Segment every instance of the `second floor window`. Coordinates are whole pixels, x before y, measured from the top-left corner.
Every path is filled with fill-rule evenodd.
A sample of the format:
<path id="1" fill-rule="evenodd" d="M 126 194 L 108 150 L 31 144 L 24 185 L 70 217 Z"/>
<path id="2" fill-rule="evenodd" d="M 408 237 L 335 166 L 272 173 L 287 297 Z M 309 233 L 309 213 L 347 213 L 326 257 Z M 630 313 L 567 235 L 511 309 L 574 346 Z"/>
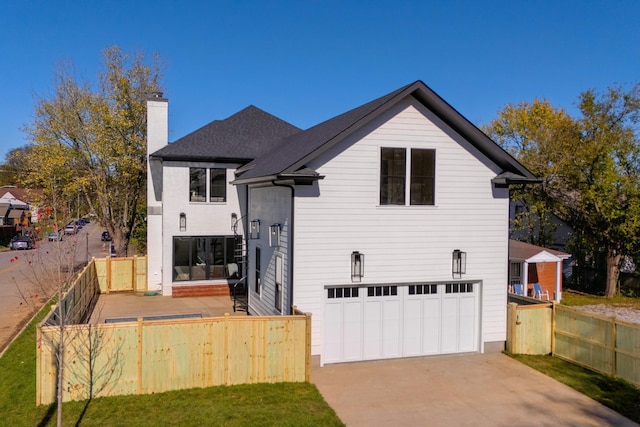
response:
<path id="1" fill-rule="evenodd" d="M 226 169 L 222 168 L 199 168 L 191 167 L 190 173 L 189 202 L 226 202 L 226 187 L 227 183 L 226 174 Z"/>
<path id="2" fill-rule="evenodd" d="M 406 205 L 407 198 L 410 205 L 434 205 L 435 201 L 435 150 L 429 149 L 409 149 L 410 157 L 407 156 L 407 148 L 389 148 L 383 147 L 381 151 L 380 178 L 380 205 Z"/>

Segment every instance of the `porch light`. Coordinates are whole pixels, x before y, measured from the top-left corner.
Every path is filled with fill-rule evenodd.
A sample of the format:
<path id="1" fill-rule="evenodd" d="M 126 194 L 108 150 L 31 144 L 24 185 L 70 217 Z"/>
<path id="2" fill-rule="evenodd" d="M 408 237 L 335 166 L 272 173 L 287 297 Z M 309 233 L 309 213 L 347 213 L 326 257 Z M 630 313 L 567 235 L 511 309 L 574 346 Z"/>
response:
<path id="1" fill-rule="evenodd" d="M 270 247 L 276 247 L 280 246 L 281 229 L 280 224 L 274 224 L 270 226 L 269 227 L 269 243 Z"/>
<path id="2" fill-rule="evenodd" d="M 186 231 L 186 214 L 183 212 L 179 214 L 179 227 L 180 231 Z"/>
<path id="3" fill-rule="evenodd" d="M 351 278 L 352 282 L 360 282 L 364 274 L 364 255 L 357 251 L 353 251 L 351 255 Z"/>
<path id="4" fill-rule="evenodd" d="M 250 222 L 250 238 L 253 239 L 259 239 L 260 237 L 259 232 L 260 234 L 260 221 L 259 219 L 255 219 L 251 221 Z"/>
<path id="5" fill-rule="evenodd" d="M 455 249 L 452 254 L 452 273 L 455 278 L 456 274 L 459 278 L 461 275 L 466 273 L 466 252 L 460 251 L 459 249 Z"/>
<path id="6" fill-rule="evenodd" d="M 232 213 L 231 216 L 231 227 L 232 229 L 237 226 L 238 217 L 236 213 Z"/>

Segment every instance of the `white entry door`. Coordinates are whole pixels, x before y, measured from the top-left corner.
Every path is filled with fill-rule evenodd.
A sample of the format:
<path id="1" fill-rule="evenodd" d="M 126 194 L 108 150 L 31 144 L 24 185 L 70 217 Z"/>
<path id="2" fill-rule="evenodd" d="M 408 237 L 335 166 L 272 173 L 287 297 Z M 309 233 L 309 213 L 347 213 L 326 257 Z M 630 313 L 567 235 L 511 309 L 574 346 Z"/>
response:
<path id="1" fill-rule="evenodd" d="M 479 322 L 478 309 L 479 283 L 450 283 L 446 284 L 426 284 L 399 286 L 395 285 L 379 285 L 356 288 L 347 287 L 326 289 L 324 332 L 323 363 L 329 363 L 403 357 L 478 351 Z"/>

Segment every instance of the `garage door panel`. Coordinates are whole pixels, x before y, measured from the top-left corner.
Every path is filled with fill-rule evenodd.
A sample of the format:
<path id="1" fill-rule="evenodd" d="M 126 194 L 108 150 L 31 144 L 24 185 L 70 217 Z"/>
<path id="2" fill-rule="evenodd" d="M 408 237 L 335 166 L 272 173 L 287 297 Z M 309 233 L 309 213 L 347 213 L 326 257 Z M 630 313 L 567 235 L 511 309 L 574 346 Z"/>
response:
<path id="1" fill-rule="evenodd" d="M 441 302 L 439 298 L 428 298 L 423 301 L 424 307 L 423 313 L 424 312 L 422 324 L 422 339 L 423 343 L 422 348 L 422 354 L 436 354 L 440 353 L 441 341 L 440 343 L 441 320 Z"/>
<path id="2" fill-rule="evenodd" d="M 423 327 L 423 301 L 419 299 L 408 299 L 405 301 L 404 312 L 404 328 L 403 335 L 404 341 L 403 343 L 405 355 L 410 356 L 420 355 L 422 353 Z"/>
<path id="3" fill-rule="evenodd" d="M 343 334 L 342 335 L 343 323 L 342 317 L 343 305 L 340 303 L 328 303 L 325 306 L 324 339 L 323 359 L 329 363 L 339 361 L 341 361 L 342 357 L 341 350 L 342 346 Z"/>
<path id="4" fill-rule="evenodd" d="M 472 351 L 476 350 L 477 343 L 476 332 L 476 320 L 477 316 L 476 311 L 476 298 L 472 295 L 466 295 L 460 298 L 459 331 L 459 346 L 458 351 Z"/>
<path id="5" fill-rule="evenodd" d="M 453 353 L 457 351 L 458 343 L 457 344 L 458 336 L 458 318 L 459 314 L 458 307 L 458 298 L 454 297 L 444 297 L 442 300 L 442 308 L 441 343 L 442 341 L 441 350 L 442 353 Z"/>
<path id="6" fill-rule="evenodd" d="M 383 301 L 383 317 L 384 321 L 382 324 L 383 332 L 382 336 L 383 340 L 382 345 L 382 356 L 386 358 L 393 357 L 398 357 L 402 356 L 401 345 L 402 329 L 400 300 L 398 299 Z"/>
<path id="7" fill-rule="evenodd" d="M 364 307 L 364 321 L 363 330 L 364 352 L 364 359 L 371 359 L 380 358 L 382 353 L 381 352 L 382 330 L 381 326 L 383 313 L 382 305 L 382 301 L 367 301 Z"/>
<path id="8" fill-rule="evenodd" d="M 361 318 L 362 314 L 362 304 L 357 300 L 348 300 L 344 302 L 344 309 L 343 313 L 344 319 L 344 326 L 343 331 L 344 335 L 343 340 L 343 356 L 345 361 L 349 361 L 360 360 L 362 356 L 362 335 L 361 330 L 362 326 L 362 322 Z"/>

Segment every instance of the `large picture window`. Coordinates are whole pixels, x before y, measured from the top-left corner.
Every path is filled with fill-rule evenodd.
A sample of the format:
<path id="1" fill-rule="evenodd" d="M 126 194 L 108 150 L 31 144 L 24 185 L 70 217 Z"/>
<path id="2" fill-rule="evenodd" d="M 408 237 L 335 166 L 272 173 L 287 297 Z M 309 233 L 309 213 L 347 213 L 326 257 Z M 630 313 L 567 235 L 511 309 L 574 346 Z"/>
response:
<path id="1" fill-rule="evenodd" d="M 227 184 L 226 173 L 226 169 L 222 168 L 199 168 L 191 167 L 190 173 L 189 202 L 226 202 L 226 190 Z"/>
<path id="2" fill-rule="evenodd" d="M 380 185 L 380 205 L 406 205 L 407 193 L 407 176 L 409 180 L 409 192 L 408 196 L 410 205 L 434 205 L 435 201 L 435 150 L 429 149 L 410 149 L 410 159 L 407 158 L 407 148 L 390 148 L 382 147 L 381 152 Z"/>
<path id="3" fill-rule="evenodd" d="M 219 279 L 234 279 L 240 277 L 238 266 L 234 256 L 236 243 L 241 236 L 197 236 L 192 237 L 174 237 L 173 257 L 174 261 L 173 276 L 173 281 L 189 281 Z"/>

